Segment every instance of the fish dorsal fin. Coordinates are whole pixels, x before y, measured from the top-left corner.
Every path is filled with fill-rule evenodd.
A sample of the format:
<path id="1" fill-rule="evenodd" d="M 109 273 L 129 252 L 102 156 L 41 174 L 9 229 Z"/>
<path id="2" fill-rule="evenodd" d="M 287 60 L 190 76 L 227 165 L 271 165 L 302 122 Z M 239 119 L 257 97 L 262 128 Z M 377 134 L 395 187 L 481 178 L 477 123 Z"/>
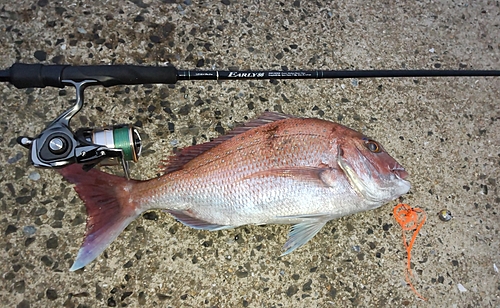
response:
<path id="1" fill-rule="evenodd" d="M 167 159 L 161 161 L 165 164 L 161 168 L 165 174 L 167 174 L 182 169 L 183 166 L 193 159 L 205 152 L 238 135 L 250 130 L 276 121 L 292 118 L 293 116 L 272 112 L 264 112 L 261 116 L 246 123 L 241 126 L 234 129 L 225 135 L 220 136 L 209 142 L 191 146 L 185 148 L 176 154 L 171 156 Z"/>

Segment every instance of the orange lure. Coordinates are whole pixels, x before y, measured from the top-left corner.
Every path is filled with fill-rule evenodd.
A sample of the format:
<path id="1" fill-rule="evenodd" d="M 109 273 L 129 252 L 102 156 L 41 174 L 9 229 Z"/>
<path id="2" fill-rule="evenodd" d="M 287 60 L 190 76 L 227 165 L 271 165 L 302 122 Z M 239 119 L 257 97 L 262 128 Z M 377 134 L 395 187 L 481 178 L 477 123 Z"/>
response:
<path id="1" fill-rule="evenodd" d="M 411 265 L 410 267 L 411 257 L 411 252 L 413 245 L 420 230 L 424 224 L 426 220 L 426 214 L 423 209 L 417 208 L 412 208 L 407 204 L 400 203 L 394 208 L 393 212 L 395 220 L 397 221 L 402 228 L 403 240 L 407 253 L 407 269 L 405 272 L 405 277 L 407 282 L 415 294 L 422 300 L 426 300 L 414 287 L 410 280 L 410 276 L 412 276 Z M 413 231 L 412 238 L 408 244 L 405 233 L 407 231 Z M 420 220 L 419 218 L 419 214 L 422 214 Z"/>

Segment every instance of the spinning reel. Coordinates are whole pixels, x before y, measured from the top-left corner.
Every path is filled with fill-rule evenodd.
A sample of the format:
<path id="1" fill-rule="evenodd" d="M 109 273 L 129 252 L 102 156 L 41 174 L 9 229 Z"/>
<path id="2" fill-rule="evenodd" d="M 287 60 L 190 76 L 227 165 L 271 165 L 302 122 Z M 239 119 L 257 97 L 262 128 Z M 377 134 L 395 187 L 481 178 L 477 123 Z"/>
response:
<path id="1" fill-rule="evenodd" d="M 137 130 L 130 125 L 117 125 L 101 129 L 93 128 L 81 128 L 73 132 L 69 124 L 71 119 L 82 109 L 84 101 L 84 91 L 87 86 L 97 83 L 96 81 L 88 80 L 77 82 L 69 80 L 62 80 L 63 84 L 74 86 L 76 90 L 76 104 L 64 112 L 48 125 L 39 135 L 33 138 L 24 136 L 17 137 L 17 143 L 30 150 L 30 160 L 35 167 L 61 167 L 75 163 L 82 164 L 84 170 L 89 170 L 98 164 L 105 165 L 121 165 L 125 175 L 129 180 L 129 161 L 137 162 L 142 150 L 141 138 Z"/>

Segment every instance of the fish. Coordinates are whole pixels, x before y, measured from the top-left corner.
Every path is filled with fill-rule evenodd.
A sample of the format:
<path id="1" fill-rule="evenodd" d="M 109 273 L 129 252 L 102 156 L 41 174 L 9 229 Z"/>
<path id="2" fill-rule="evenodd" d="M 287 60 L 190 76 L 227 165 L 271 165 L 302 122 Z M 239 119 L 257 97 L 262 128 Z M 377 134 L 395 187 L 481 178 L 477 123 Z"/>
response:
<path id="1" fill-rule="evenodd" d="M 69 181 L 85 204 L 87 216 L 84 240 L 70 271 L 81 269 L 99 256 L 106 248 L 129 224 L 144 212 L 157 209 L 166 211 L 178 221 L 194 229 L 214 231 L 235 228 L 245 225 L 292 224 L 282 255 L 286 255 L 310 241 L 329 220 L 377 208 L 407 193 L 411 186 L 407 178 L 409 173 L 374 140 L 343 125 L 322 119 L 296 117 L 279 113 L 266 112 L 259 117 L 209 142 L 187 147 L 166 159 L 162 176 L 143 181 L 126 178 L 101 171 L 95 168 L 85 172 L 77 163 L 58 170 L 60 174 Z"/>

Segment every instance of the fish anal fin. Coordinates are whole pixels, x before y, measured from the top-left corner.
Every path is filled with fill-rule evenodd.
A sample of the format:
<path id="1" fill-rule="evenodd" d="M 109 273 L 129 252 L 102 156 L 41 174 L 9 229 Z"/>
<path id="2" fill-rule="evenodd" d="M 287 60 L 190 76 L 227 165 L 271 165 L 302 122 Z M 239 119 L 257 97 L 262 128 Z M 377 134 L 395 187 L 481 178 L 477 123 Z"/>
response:
<path id="1" fill-rule="evenodd" d="M 192 213 L 188 211 L 170 210 L 165 210 L 180 222 L 187 226 L 188 226 L 194 229 L 201 230 L 215 231 L 220 230 L 233 228 L 233 226 L 214 224 L 198 218 L 194 217 Z"/>
<path id="2" fill-rule="evenodd" d="M 163 164 L 160 168 L 166 174 L 182 169 L 182 167 L 190 161 L 207 151 L 236 136 L 258 127 L 274 122 L 294 117 L 289 115 L 272 112 L 264 112 L 261 116 L 246 123 L 241 126 L 237 127 L 226 134 L 218 137 L 211 141 L 204 143 L 187 147 L 181 150 L 176 154 L 171 156 L 164 160 L 162 160 Z"/>
<path id="3" fill-rule="evenodd" d="M 284 252 L 280 255 L 282 256 L 286 255 L 290 253 L 298 248 L 302 246 L 315 236 L 329 220 L 323 216 L 319 216 L 318 218 L 314 218 L 314 216 L 310 216 L 310 218 L 306 218 L 301 222 L 293 225 L 289 233 L 287 241 L 283 247 Z M 300 218 L 300 216 L 293 216 L 294 219 Z"/>

